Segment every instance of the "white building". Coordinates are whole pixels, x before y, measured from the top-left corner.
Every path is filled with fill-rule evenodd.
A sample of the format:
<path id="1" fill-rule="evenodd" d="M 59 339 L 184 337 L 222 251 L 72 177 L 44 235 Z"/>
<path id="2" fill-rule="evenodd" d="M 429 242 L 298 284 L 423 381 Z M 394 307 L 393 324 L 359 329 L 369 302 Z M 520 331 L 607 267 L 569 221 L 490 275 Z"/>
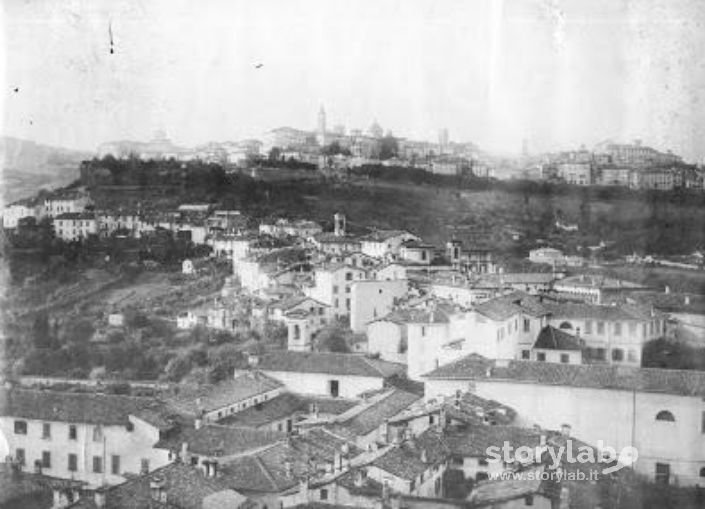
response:
<path id="1" fill-rule="evenodd" d="M 368 323 L 388 314 L 394 307 L 397 302 L 408 293 L 408 281 L 403 279 L 385 281 L 369 280 L 355 282 L 352 286 L 351 297 L 350 327 L 353 332 L 364 332 Z"/>
<path id="2" fill-rule="evenodd" d="M 48 198 L 44 201 L 44 210 L 46 215 L 50 217 L 55 217 L 61 214 L 68 213 L 82 213 L 88 205 L 92 203 L 89 197 L 81 192 L 75 191 L 73 192 L 64 192 Z"/>
<path id="3" fill-rule="evenodd" d="M 352 287 L 354 282 L 362 280 L 366 278 L 366 271 L 360 268 L 340 263 L 336 263 L 326 265 L 316 268 L 314 273 L 315 281 L 314 286 L 305 289 L 306 295 L 316 300 L 324 303 L 332 307 L 332 311 L 335 316 L 345 316 L 350 314 L 352 305 Z"/>
<path id="4" fill-rule="evenodd" d="M 431 399 L 469 389 L 478 396 L 502 402 L 518 411 L 518 424 L 529 426 L 535 424 L 548 429 L 557 429 L 569 424 L 572 434 L 595 446 L 600 441 L 618 452 L 628 446 L 635 447 L 639 453 L 634 469 L 656 481 L 689 486 L 702 483 L 705 476 L 705 437 L 703 423 L 705 412 L 705 373 L 697 371 L 668 370 L 606 365 L 579 365 L 524 361 L 493 361 L 474 354 L 441 367 L 425 375 L 425 397 Z"/>
<path id="5" fill-rule="evenodd" d="M 289 391 L 297 393 L 346 398 L 354 398 L 364 392 L 382 389 L 387 378 L 403 373 L 403 366 L 354 354 L 282 351 L 274 351 L 264 355 L 257 361 L 256 366 L 261 372 L 285 385 Z"/>
<path id="6" fill-rule="evenodd" d="M 37 204 L 30 200 L 21 200 L 7 206 L 3 209 L 3 213 L 2 217 L 3 221 L 3 228 L 8 229 L 13 229 L 17 227 L 19 220 L 28 217 L 32 217 L 38 220 L 42 215 L 43 209 L 41 204 Z"/>
<path id="7" fill-rule="evenodd" d="M 546 248 L 540 248 L 531 250 L 529 256 L 529 260 L 534 263 L 544 263 L 552 265 L 560 264 L 560 262 L 564 257 L 563 251 L 553 248 Z"/>
<path id="8" fill-rule="evenodd" d="M 93 214 L 84 212 L 65 212 L 54 217 L 53 222 L 54 232 L 57 237 L 67 242 L 85 239 L 90 235 L 94 235 L 98 233 L 97 222 Z"/>
<path id="9" fill-rule="evenodd" d="M 399 255 L 403 243 L 410 241 L 420 242 L 422 240 L 417 236 L 412 234 L 407 231 L 399 230 L 377 230 L 361 238 L 361 249 L 364 254 L 378 258 L 384 258 L 388 255 Z"/>
<path id="10" fill-rule="evenodd" d="M 10 456 L 23 464 L 25 469 L 32 469 L 35 464 L 40 465 L 44 474 L 53 477 L 83 481 L 92 486 L 122 483 L 127 475 L 150 471 L 169 463 L 166 452 L 153 448 L 171 426 L 164 417 L 163 408 L 150 398 L 81 393 L 68 393 L 22 389 L 3 389 L 0 398 L 0 458 Z"/>

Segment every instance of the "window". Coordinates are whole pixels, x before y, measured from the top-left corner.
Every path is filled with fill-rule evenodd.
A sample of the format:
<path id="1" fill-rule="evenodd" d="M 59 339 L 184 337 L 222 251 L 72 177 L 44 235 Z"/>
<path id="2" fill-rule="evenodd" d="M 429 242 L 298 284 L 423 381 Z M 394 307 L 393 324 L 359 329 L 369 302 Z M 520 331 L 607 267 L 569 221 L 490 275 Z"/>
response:
<path id="1" fill-rule="evenodd" d="M 617 348 L 612 350 L 612 360 L 616 362 L 622 362 L 624 359 L 624 353 L 622 349 Z"/>
<path id="2" fill-rule="evenodd" d="M 43 468 L 51 469 L 51 453 L 48 451 L 44 451 L 42 452 L 42 456 L 41 463 Z"/>
<path id="3" fill-rule="evenodd" d="M 631 349 L 627 351 L 627 358 L 629 362 L 638 362 L 637 354 L 635 350 Z"/>
<path id="4" fill-rule="evenodd" d="M 51 424 L 49 423 L 43 423 L 42 428 L 42 437 L 43 439 L 47 439 L 51 438 Z"/>
<path id="5" fill-rule="evenodd" d="M 25 449 L 21 448 L 17 448 L 16 451 L 15 457 L 17 461 L 20 465 L 25 465 L 26 460 Z"/>
<path id="6" fill-rule="evenodd" d="M 351 293 L 351 289 L 350 286 L 346 286 L 345 289 L 345 293 L 349 293 L 347 294 Z"/>
<path id="7" fill-rule="evenodd" d="M 415 481 L 413 480 L 411 480 L 409 484 L 409 491 L 412 492 L 415 490 Z"/>
<path id="8" fill-rule="evenodd" d="M 532 494 L 530 494 L 525 496 L 525 506 L 533 506 L 534 504 L 534 499 Z"/>
<path id="9" fill-rule="evenodd" d="M 329 392 L 332 397 L 338 397 L 339 393 L 339 381 L 337 380 L 330 380 L 329 383 Z"/>
<path id="10" fill-rule="evenodd" d="M 655 482 L 663 484 L 669 484 L 670 478 L 670 465 L 663 463 L 656 463 L 655 468 Z"/>
<path id="11" fill-rule="evenodd" d="M 537 352 L 536 360 L 540 362 L 545 362 L 546 358 L 546 354 L 543 352 L 539 352 L 538 354 Z"/>
<path id="12" fill-rule="evenodd" d="M 572 324 L 569 322 L 565 321 L 560 324 L 559 328 L 562 329 L 572 330 Z"/>
<path id="13" fill-rule="evenodd" d="M 675 418 L 673 414 L 669 411 L 665 410 L 661 410 L 663 411 L 658 412 L 655 419 L 658 421 L 675 422 Z"/>
<path id="14" fill-rule="evenodd" d="M 569 363 L 570 359 L 568 354 L 563 353 L 563 354 L 560 355 L 560 362 L 563 363 Z"/>
<path id="15" fill-rule="evenodd" d="M 75 425 L 70 425 L 69 428 L 69 439 L 72 440 L 76 440 L 77 438 L 77 429 Z"/>
<path id="16" fill-rule="evenodd" d="M 484 458 L 480 458 L 478 461 L 478 466 L 486 467 L 488 466 L 488 462 L 487 459 Z"/>
<path id="17" fill-rule="evenodd" d="M 604 335 L 604 332 L 605 326 L 604 322 L 597 322 L 597 334 L 600 335 Z"/>
<path id="18" fill-rule="evenodd" d="M 98 442 L 102 441 L 102 430 L 101 426 L 95 426 L 93 429 L 93 440 L 94 442 Z"/>
<path id="19" fill-rule="evenodd" d="M 347 298 L 346 301 L 346 309 L 349 310 L 350 310 L 350 304 L 351 302 L 349 298 Z"/>
<path id="20" fill-rule="evenodd" d="M 705 411 L 703 411 L 701 415 L 701 433 L 704 433 L 705 435 Z"/>
<path id="21" fill-rule="evenodd" d="M 429 425 L 433 425 L 434 423 L 434 416 L 435 415 L 431 414 L 429 416 Z"/>
<path id="22" fill-rule="evenodd" d="M 93 467 L 93 472 L 96 473 L 102 473 L 103 470 L 102 459 L 100 456 L 93 456 L 93 461 L 92 459 Z"/>
<path id="23" fill-rule="evenodd" d="M 333 285 L 332 289 L 332 293 L 335 294 L 337 294 L 339 290 L 339 287 L 337 285 Z"/>
<path id="24" fill-rule="evenodd" d="M 17 434 L 26 435 L 27 433 L 27 422 L 25 421 L 14 421 L 14 433 Z"/>
<path id="25" fill-rule="evenodd" d="M 68 456 L 68 470 L 72 472 L 76 472 L 77 470 L 77 456 L 76 454 L 70 453 Z"/>
<path id="26" fill-rule="evenodd" d="M 353 278 L 353 274 L 350 272 L 346 272 L 345 277 L 345 278 L 347 281 L 351 281 Z"/>
<path id="27" fill-rule="evenodd" d="M 597 348 L 595 351 L 595 358 L 598 360 L 602 360 L 602 361 L 606 360 L 606 350 L 603 348 Z"/>
<path id="28" fill-rule="evenodd" d="M 585 334 L 592 334 L 592 321 L 586 321 L 585 324 Z"/>
<path id="29" fill-rule="evenodd" d="M 114 475 L 119 475 L 120 473 L 120 456 L 118 455 L 112 455 L 111 458 L 111 473 Z"/>
<path id="30" fill-rule="evenodd" d="M 628 324 L 629 332 L 629 336 L 636 336 L 637 328 L 637 324 L 633 322 L 631 322 Z"/>
<path id="31" fill-rule="evenodd" d="M 523 321 L 523 331 L 526 333 L 530 332 L 531 323 L 530 320 L 525 318 Z"/>
<path id="32" fill-rule="evenodd" d="M 622 325 L 620 322 L 616 322 L 614 325 L 614 332 L 615 336 L 621 336 L 622 330 Z"/>
<path id="33" fill-rule="evenodd" d="M 476 482 L 487 480 L 490 478 L 486 472 L 478 472 L 476 475 Z"/>
<path id="34" fill-rule="evenodd" d="M 521 353 L 521 358 L 524 360 L 530 359 L 530 350 L 522 350 Z"/>
<path id="35" fill-rule="evenodd" d="M 143 474 L 149 473 L 150 469 L 150 464 L 149 459 L 143 458 L 142 458 L 140 462 L 140 472 Z"/>
<path id="36" fill-rule="evenodd" d="M 328 490 L 326 489 L 321 489 L 319 495 L 320 500 L 328 500 Z"/>

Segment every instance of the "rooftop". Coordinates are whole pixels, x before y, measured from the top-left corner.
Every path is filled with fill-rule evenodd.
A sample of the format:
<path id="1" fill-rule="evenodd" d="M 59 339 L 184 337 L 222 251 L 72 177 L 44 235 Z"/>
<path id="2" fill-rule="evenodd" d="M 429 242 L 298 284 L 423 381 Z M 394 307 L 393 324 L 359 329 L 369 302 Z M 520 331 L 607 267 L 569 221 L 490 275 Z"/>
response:
<path id="1" fill-rule="evenodd" d="M 213 457 L 228 456 L 239 454 L 273 445 L 277 442 L 286 438 L 286 434 L 267 430 L 259 430 L 254 428 L 244 427 L 226 426 L 214 424 L 204 424 L 199 429 L 193 428 L 183 428 L 179 434 L 158 442 L 154 447 L 162 449 L 178 450 L 185 441 L 188 445 L 188 449 L 190 453 Z"/>
<path id="2" fill-rule="evenodd" d="M 420 395 L 410 393 L 395 389 L 374 398 L 370 403 L 354 407 L 336 418 L 334 427 L 334 432 L 342 431 L 344 435 L 348 435 L 354 438 L 359 436 L 363 436 L 375 430 L 388 419 L 396 415 L 417 401 L 421 399 Z"/>
<path id="3" fill-rule="evenodd" d="M 506 320 L 520 313 L 525 313 L 534 316 L 542 316 L 548 314 L 547 309 L 539 301 L 539 299 L 524 292 L 516 291 L 509 294 L 497 297 L 478 304 L 474 306 L 475 311 L 493 320 L 498 321 Z"/>
<path id="4" fill-rule="evenodd" d="M 674 370 L 608 365 L 576 365 L 513 360 L 504 365 L 476 354 L 472 354 L 453 362 L 442 366 L 424 375 L 426 379 L 437 380 L 449 379 L 462 380 L 491 380 L 598 389 L 633 391 L 700 397 L 705 396 L 705 372 L 684 370 Z"/>
<path id="5" fill-rule="evenodd" d="M 551 326 L 545 326 L 540 332 L 532 348 L 540 349 L 561 350 L 581 350 L 582 348 L 579 338 L 564 331 Z"/>
<path id="6" fill-rule="evenodd" d="M 649 321 L 655 318 L 664 318 L 663 314 L 655 310 L 652 316 L 652 310 L 643 306 L 622 304 L 618 305 L 605 305 L 585 303 L 569 302 L 552 302 L 544 301 L 542 304 L 546 311 L 557 318 L 584 320 L 615 321 Z"/>
<path id="7" fill-rule="evenodd" d="M 513 478 L 488 481 L 481 481 L 475 486 L 468 499 L 472 503 L 474 507 L 485 505 L 492 507 L 503 502 L 506 502 L 539 493 L 543 483 L 542 479 L 543 465 L 530 470 L 532 471 L 530 476 L 528 472 L 526 476 L 517 479 Z"/>
<path id="8" fill-rule="evenodd" d="M 44 390 L 12 388 L 14 389 L 0 389 L 0 415 L 47 421 L 109 425 L 125 425 L 129 422 L 128 415 L 136 416 L 160 428 L 168 428 L 170 424 L 166 417 L 166 406 L 161 402 L 151 398 L 90 393 L 73 393 Z"/>
<path id="9" fill-rule="evenodd" d="M 405 370 L 403 365 L 366 357 L 365 355 L 336 353 L 281 351 L 268 352 L 259 360 L 258 368 L 264 371 L 278 371 L 308 373 L 314 373 L 386 378 Z"/>
<path id="10" fill-rule="evenodd" d="M 392 238 L 393 238 L 405 235 L 413 235 L 407 231 L 403 230 L 383 230 L 376 230 L 366 235 L 361 238 L 362 241 L 373 242 L 384 242 Z"/>

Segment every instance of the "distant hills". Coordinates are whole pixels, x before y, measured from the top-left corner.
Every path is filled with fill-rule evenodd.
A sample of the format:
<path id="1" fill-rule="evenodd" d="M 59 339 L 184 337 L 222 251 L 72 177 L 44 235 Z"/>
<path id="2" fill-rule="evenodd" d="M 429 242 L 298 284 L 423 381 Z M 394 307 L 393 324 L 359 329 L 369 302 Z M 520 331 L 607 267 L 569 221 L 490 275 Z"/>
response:
<path id="1" fill-rule="evenodd" d="M 2 203 L 9 203 L 33 195 L 41 189 L 51 189 L 64 186 L 75 180 L 79 175 L 79 163 L 83 160 L 93 157 L 92 153 L 39 144 L 31 141 L 8 137 L 0 137 L 0 155 L 2 159 Z"/>

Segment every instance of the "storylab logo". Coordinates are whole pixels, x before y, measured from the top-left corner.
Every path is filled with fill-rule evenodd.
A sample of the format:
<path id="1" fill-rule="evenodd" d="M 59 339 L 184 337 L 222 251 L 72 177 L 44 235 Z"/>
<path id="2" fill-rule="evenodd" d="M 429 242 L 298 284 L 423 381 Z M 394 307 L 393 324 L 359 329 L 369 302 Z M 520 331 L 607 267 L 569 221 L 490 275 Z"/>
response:
<path id="1" fill-rule="evenodd" d="M 566 440 L 565 445 L 547 444 L 543 438 L 541 444 L 535 447 L 524 446 L 514 447 L 510 442 L 505 441 L 502 446 L 491 446 L 486 449 L 486 456 L 493 461 L 502 461 L 506 464 L 517 462 L 524 464 L 542 462 L 547 462 L 549 468 L 555 470 L 567 464 L 602 465 L 601 474 L 610 474 L 634 464 L 638 458 L 638 451 L 635 447 L 629 446 L 622 448 L 619 452 L 611 446 L 606 446 L 602 440 L 598 440 L 596 447 L 574 444 L 571 439 Z"/>

